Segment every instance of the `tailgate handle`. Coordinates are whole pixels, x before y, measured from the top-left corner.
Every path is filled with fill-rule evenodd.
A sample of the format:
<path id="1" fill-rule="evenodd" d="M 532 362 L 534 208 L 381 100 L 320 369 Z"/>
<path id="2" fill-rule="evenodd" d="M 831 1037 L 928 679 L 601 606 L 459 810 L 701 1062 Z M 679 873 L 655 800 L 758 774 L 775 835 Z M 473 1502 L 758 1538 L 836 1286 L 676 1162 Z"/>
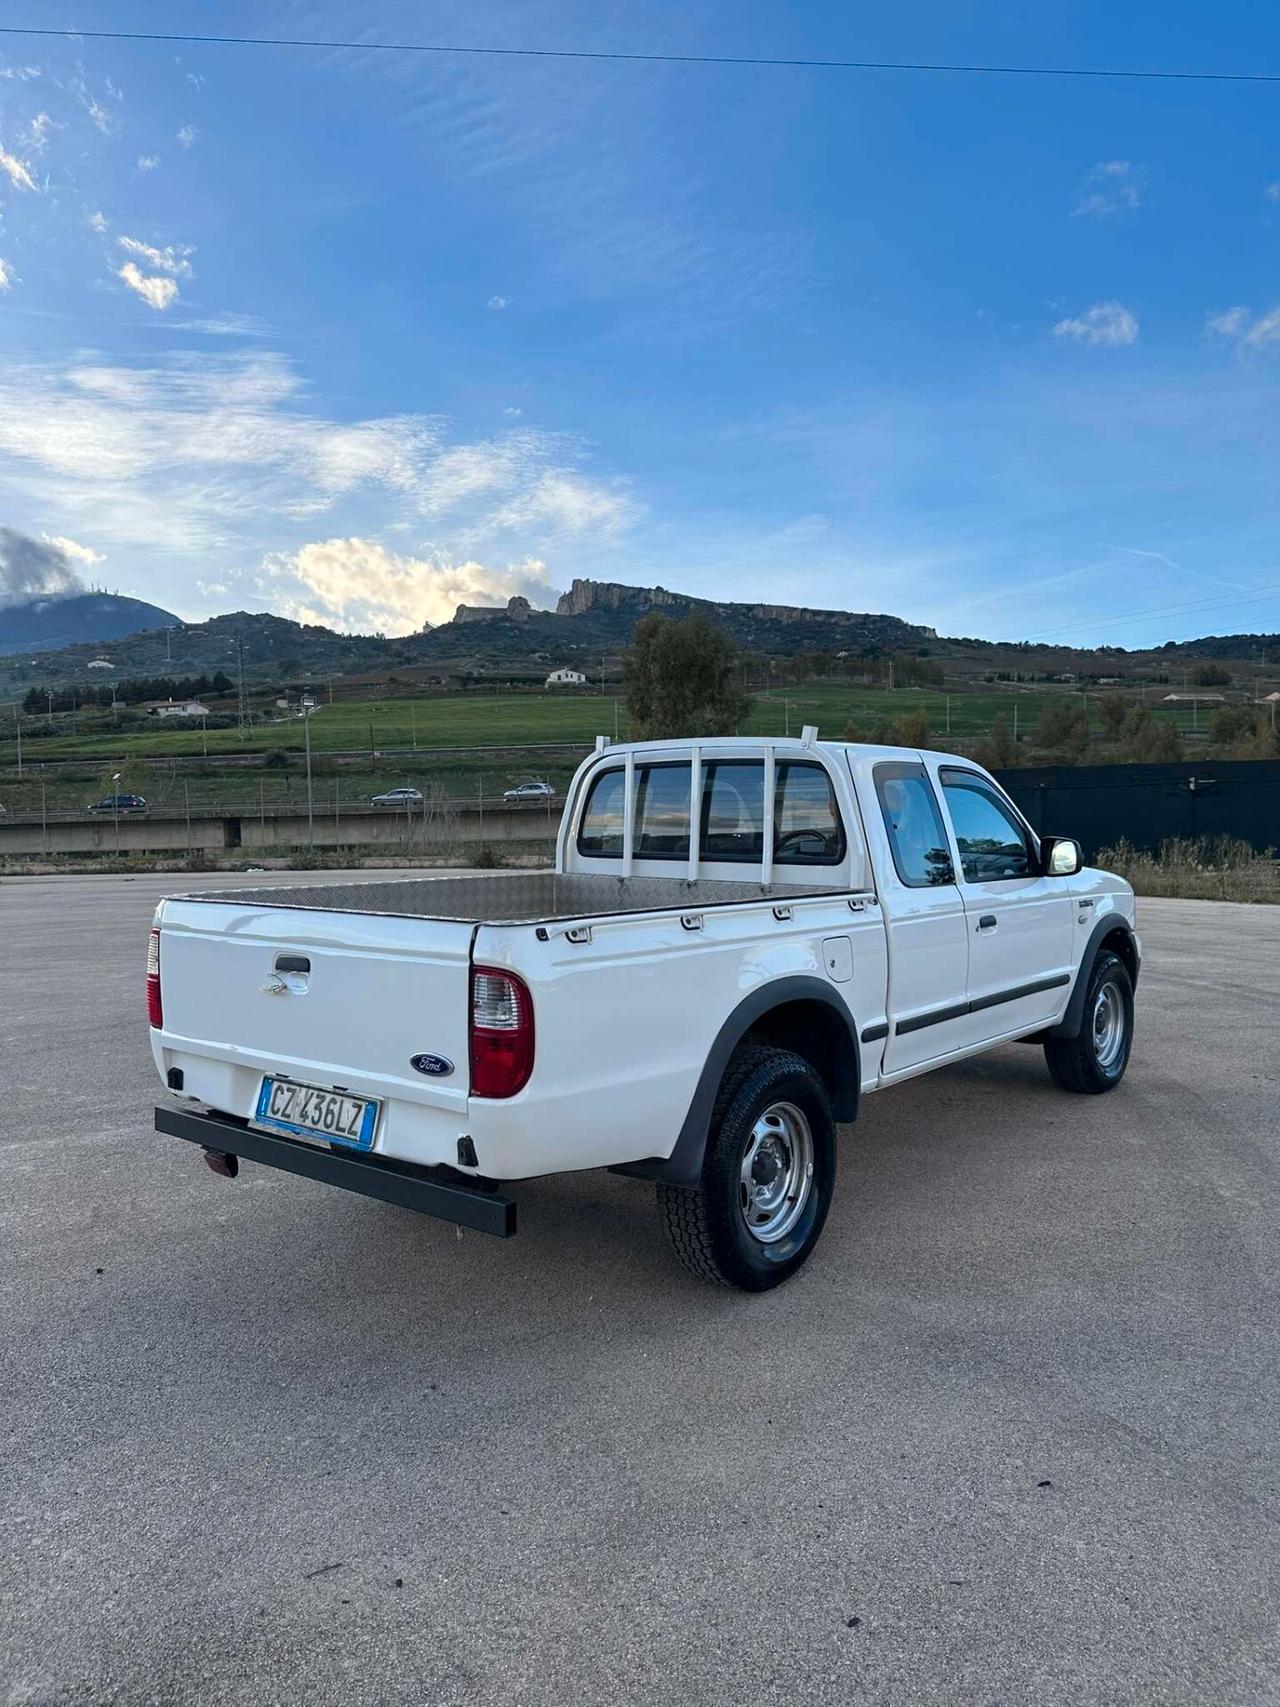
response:
<path id="1" fill-rule="evenodd" d="M 309 957 L 305 955 L 288 953 L 278 953 L 274 963 L 274 970 L 278 973 L 289 973 L 310 974 L 311 966 Z"/>

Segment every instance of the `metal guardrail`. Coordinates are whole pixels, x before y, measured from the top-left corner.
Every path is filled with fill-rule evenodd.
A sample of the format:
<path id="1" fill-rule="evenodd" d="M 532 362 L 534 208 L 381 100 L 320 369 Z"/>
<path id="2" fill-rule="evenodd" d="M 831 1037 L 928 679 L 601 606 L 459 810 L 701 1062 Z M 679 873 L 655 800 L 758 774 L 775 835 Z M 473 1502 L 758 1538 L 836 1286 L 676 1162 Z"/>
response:
<path id="1" fill-rule="evenodd" d="M 510 801 L 501 796 L 438 799 L 399 805 L 378 805 L 368 800 L 350 802 L 332 797 L 313 797 L 310 814 L 317 819 L 350 818 L 389 818 L 419 824 L 446 816 L 479 816 L 486 813 L 544 813 L 558 822 L 561 809 L 560 799 Z M 204 822 L 225 819 L 307 818 L 308 801 L 296 796 L 262 801 L 178 804 L 163 802 L 149 805 L 145 812 L 120 811 L 119 822 Z M 24 826 L 65 823 L 114 824 L 117 814 L 85 808 L 50 807 L 46 810 L 0 810 L 0 831 L 7 825 Z"/>

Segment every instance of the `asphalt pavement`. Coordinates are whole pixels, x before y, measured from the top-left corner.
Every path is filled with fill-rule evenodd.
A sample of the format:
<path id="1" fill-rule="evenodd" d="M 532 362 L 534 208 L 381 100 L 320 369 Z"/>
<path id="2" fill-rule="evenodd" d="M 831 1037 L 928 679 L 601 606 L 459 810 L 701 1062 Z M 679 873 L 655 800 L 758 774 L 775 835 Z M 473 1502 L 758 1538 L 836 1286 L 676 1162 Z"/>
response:
<path id="1" fill-rule="evenodd" d="M 0 1464 L 0 1692 L 8 1703 L 622 1706 L 677 1703 L 1254 1704 L 1280 1701 L 1280 1170 L 1280 908 L 1144 901 L 1138 1043 L 1125 1085 L 1102 1099 L 1056 1091 L 1036 1049 L 1016 1045 L 871 1098 L 842 1140 L 838 1197 L 817 1255 L 795 1282 L 759 1298 L 699 1286 L 669 1254 L 649 1186 L 601 1173 L 520 1186 L 520 1236 L 503 1243 L 248 1164 L 234 1184 L 213 1176 L 189 1145 L 155 1135 L 141 963 L 153 903 L 163 892 L 244 879 L 146 877 L 0 880 Z"/>

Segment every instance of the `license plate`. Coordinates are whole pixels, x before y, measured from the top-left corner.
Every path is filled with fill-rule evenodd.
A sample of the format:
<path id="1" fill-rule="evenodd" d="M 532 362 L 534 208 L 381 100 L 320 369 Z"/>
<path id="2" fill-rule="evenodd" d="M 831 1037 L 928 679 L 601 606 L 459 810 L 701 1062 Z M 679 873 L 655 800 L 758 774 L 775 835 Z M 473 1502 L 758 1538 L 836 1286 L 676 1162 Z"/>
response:
<path id="1" fill-rule="evenodd" d="M 324 1142 L 334 1142 L 361 1149 L 371 1149 L 379 1104 L 376 1100 L 325 1090 L 267 1076 L 263 1079 L 252 1125 Z"/>

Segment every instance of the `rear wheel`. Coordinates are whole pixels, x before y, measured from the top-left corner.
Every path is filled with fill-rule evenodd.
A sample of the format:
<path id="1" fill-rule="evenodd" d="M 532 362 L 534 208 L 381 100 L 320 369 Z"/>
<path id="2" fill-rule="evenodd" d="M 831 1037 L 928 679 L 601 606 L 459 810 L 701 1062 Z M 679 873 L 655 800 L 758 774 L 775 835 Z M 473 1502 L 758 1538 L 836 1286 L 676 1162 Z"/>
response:
<path id="1" fill-rule="evenodd" d="M 692 1189 L 659 1184 L 658 1194 L 672 1243 L 683 1264 L 702 1279 L 748 1291 L 765 1290 L 783 1282 L 803 1264 L 817 1243 L 831 1202 L 835 1170 L 834 1126 L 825 1086 L 810 1064 L 792 1052 L 761 1045 L 742 1045 L 730 1059 L 713 1111 L 700 1180 Z"/>
<path id="2" fill-rule="evenodd" d="M 1089 976 L 1079 1034 L 1073 1038 L 1047 1038 L 1044 1045 L 1046 1061 L 1052 1077 L 1062 1088 L 1081 1094 L 1100 1094 L 1114 1088 L 1125 1075 L 1132 1043 L 1134 1006 L 1132 981 L 1121 959 L 1106 949 L 1097 955 Z"/>

